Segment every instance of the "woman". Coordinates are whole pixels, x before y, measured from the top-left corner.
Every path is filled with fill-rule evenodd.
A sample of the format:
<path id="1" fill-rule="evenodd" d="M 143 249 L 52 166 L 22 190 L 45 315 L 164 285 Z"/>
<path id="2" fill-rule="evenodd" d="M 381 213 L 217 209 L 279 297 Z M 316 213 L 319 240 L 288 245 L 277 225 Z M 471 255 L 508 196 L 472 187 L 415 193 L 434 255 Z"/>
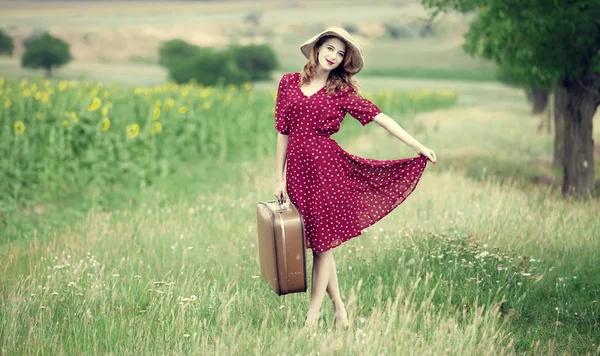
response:
<path id="1" fill-rule="evenodd" d="M 351 238 L 361 235 L 361 230 L 377 222 L 405 200 L 415 188 L 429 159 L 436 164 L 435 153 L 418 142 L 407 133 L 391 118 L 383 113 L 376 105 L 359 95 L 353 76 L 363 68 L 363 53 L 360 47 L 343 28 L 331 27 L 310 39 L 299 48 L 308 60 L 301 73 L 285 73 L 279 84 L 275 109 L 275 127 L 278 132 L 276 162 L 276 174 L 274 194 L 277 198 L 288 196 L 301 213 L 304 221 L 307 248 L 312 248 L 313 260 L 311 295 L 305 325 L 311 328 L 317 324 L 322 301 L 326 291 L 332 300 L 334 309 L 334 326 L 349 326 L 347 312 L 341 299 L 332 249 Z M 415 150 L 419 157 L 395 160 L 381 160 L 361 158 L 345 151 L 330 136 L 338 131 L 347 112 L 364 126 L 372 120 Z M 285 182 L 282 175 L 286 164 Z"/>

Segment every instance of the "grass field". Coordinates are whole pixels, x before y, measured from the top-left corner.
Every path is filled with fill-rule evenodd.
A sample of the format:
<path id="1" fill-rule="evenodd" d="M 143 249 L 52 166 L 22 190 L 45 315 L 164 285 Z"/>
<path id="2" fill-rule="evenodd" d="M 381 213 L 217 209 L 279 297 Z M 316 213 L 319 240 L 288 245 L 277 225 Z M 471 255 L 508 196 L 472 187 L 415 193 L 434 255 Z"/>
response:
<path id="1" fill-rule="evenodd" d="M 234 107 L 206 117 L 232 120 L 237 126 L 223 134 L 221 120 L 211 120 L 210 143 L 224 138 L 240 150 L 256 151 L 256 136 L 243 134 L 244 121 L 264 128 L 263 155 L 237 160 L 174 159 L 166 175 L 153 175 L 150 184 L 113 174 L 120 184 L 87 187 L 72 194 L 21 205 L 0 200 L 0 355 L 27 354 L 71 354 L 348 355 L 448 354 L 453 355 L 600 355 L 600 230 L 598 197 L 586 202 L 562 200 L 558 186 L 536 183 L 541 175 L 560 179 L 561 173 L 551 168 L 553 135 L 535 133 L 539 117 L 532 117 L 522 91 L 490 80 L 494 67 L 461 54 L 453 35 L 431 42 L 416 42 L 391 48 L 385 41 L 368 47 L 369 66 L 359 79 L 364 91 L 456 92 L 456 105 L 409 113 L 385 94 L 373 98 L 416 139 L 436 152 L 438 163 L 427 167 L 417 189 L 400 207 L 358 236 L 334 250 L 340 287 L 353 326 L 348 330 L 332 330 L 333 308 L 325 297 L 320 328 L 314 333 L 302 329 L 310 294 L 276 296 L 260 277 L 256 230 L 256 204 L 272 198 L 275 147 L 271 95 L 282 72 L 300 70 L 302 62 L 296 46 L 301 37 L 277 48 L 285 64 L 271 82 L 254 83 L 254 90 L 267 92 L 240 95 Z M 85 79 L 117 83 L 101 101 L 113 101 L 111 144 L 130 158 L 147 150 L 120 140 L 129 119 L 139 120 L 147 138 L 157 98 L 165 106 L 169 97 L 199 113 L 202 107 L 201 92 L 157 89 L 138 98 L 134 87 L 164 83 L 165 71 L 151 64 L 127 63 L 74 62 L 56 73 L 58 79 Z M 333 137 L 349 152 L 367 158 L 387 159 L 414 156 L 414 152 L 372 122 L 365 128 L 352 121 Z M 78 111 L 78 121 L 100 130 L 103 118 L 100 107 L 90 111 L 92 84 L 85 91 L 87 101 L 79 101 L 77 90 L 54 93 L 48 113 L 63 120 L 63 110 Z M 1 135 L 13 134 L 15 119 L 27 124 L 21 139 L 34 132 L 45 140 L 54 120 L 37 126 L 34 99 L 14 100 L 0 118 Z M 92 21 L 105 25 L 130 16 L 137 21 L 167 11 L 163 1 L 142 11 L 125 3 L 104 8 Z M 12 151 L 2 139 L 3 163 L 19 164 L 23 171 L 37 172 L 34 165 L 44 161 L 42 139 Z M 0 2 L 0 20 L 35 22 L 33 10 Z M 76 21 L 71 3 L 60 3 L 37 21 Z M 183 123 L 163 110 L 160 118 L 166 133 L 178 127 L 196 133 L 202 122 Z M 11 78 L 34 73 L 20 70 L 15 59 L 0 60 L 1 73 Z M 99 175 L 124 167 L 102 155 L 101 162 L 110 162 Z M 182 146 L 172 139 L 166 152 L 177 155 Z M 415 2 L 387 2 L 390 11 Z M 197 4 L 187 3 L 187 11 L 210 11 Z M 247 8 L 222 16 L 223 21 L 245 13 Z M 365 10 L 358 6 L 346 13 L 356 17 Z M 277 13 L 277 2 L 264 3 L 264 7 Z M 600 125 L 594 126 L 594 140 L 600 143 Z M 13 90 L 11 96 L 30 87 L 30 82 Z M 320 21 L 332 13 L 324 11 L 314 18 Z M 177 18 L 172 12 L 161 19 L 167 22 Z M 222 12 L 221 4 L 212 4 L 214 12 Z M 193 149 L 200 143 L 181 140 Z M 250 110 L 240 105 L 252 99 Z M 308 273 L 313 264 L 308 250 Z M 119 10 L 123 18 L 110 20 Z M 58 158 L 61 150 L 47 150 Z M 234 122 L 234 115 L 248 119 Z M 329 9 L 316 1 L 311 5 Z M 88 163 L 88 155 L 77 158 Z"/>
<path id="2" fill-rule="evenodd" d="M 600 292 L 597 275 L 599 225 L 593 211 L 598 211 L 598 200 L 582 203 L 562 201 L 555 189 L 530 184 L 507 171 L 486 175 L 497 161 L 509 162 L 527 171 L 526 161 L 550 157 L 551 136 L 535 136 L 535 124 L 520 94 L 513 93 L 514 107 L 501 110 L 483 94 L 476 105 L 471 104 L 401 119 L 405 128 L 424 144 L 437 151 L 438 165 L 429 165 L 416 192 L 394 212 L 334 252 L 344 299 L 348 306 L 353 326 L 349 331 L 331 330 L 332 307 L 324 303 L 322 327 L 315 334 L 307 333 L 300 327 L 309 301 L 306 293 L 276 297 L 258 276 L 259 272 L 255 225 L 255 206 L 259 200 L 270 200 L 273 155 L 253 162 L 190 165 L 144 189 L 108 193 L 102 209 L 83 210 L 85 197 L 58 207 L 47 204 L 41 211 L 21 212 L 17 223 L 37 225 L 18 240 L 3 244 L 0 258 L 2 353 L 122 353 L 295 354 L 399 353 L 474 354 L 596 354 L 600 352 L 598 303 Z M 364 136 L 339 140 L 346 149 L 365 158 L 411 157 L 411 150 L 377 127 L 366 127 Z M 466 158 L 480 155 L 483 160 L 475 163 Z"/>

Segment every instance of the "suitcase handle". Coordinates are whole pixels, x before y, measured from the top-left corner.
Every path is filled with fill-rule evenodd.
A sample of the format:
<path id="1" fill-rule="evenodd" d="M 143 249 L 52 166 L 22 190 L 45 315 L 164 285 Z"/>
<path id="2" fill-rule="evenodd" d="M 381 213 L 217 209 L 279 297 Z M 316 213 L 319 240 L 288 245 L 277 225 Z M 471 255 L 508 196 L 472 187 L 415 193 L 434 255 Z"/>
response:
<path id="1" fill-rule="evenodd" d="M 277 202 L 279 205 L 279 212 L 281 213 L 289 209 L 290 205 L 288 201 L 285 205 L 286 201 L 283 194 L 279 194 L 281 195 L 277 198 Z"/>

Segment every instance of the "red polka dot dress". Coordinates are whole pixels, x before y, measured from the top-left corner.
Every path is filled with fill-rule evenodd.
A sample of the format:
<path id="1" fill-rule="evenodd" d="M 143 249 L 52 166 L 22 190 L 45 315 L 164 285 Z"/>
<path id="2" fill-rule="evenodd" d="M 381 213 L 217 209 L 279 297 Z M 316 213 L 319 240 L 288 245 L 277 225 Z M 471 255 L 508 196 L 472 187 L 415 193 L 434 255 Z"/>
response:
<path id="1" fill-rule="evenodd" d="M 361 235 L 361 231 L 379 221 L 407 198 L 417 185 L 428 162 L 425 156 L 394 160 L 382 160 L 361 158 L 345 151 L 330 136 L 338 131 L 347 112 L 365 126 L 381 111 L 375 104 L 361 96 L 351 87 L 328 95 L 325 86 L 308 98 L 299 88 L 300 72 L 284 74 L 279 84 L 275 109 L 275 130 L 288 136 L 286 179 L 286 188 L 290 200 L 298 209 L 302 215 L 305 227 L 306 246 L 316 252 L 327 251 L 354 237 Z"/>

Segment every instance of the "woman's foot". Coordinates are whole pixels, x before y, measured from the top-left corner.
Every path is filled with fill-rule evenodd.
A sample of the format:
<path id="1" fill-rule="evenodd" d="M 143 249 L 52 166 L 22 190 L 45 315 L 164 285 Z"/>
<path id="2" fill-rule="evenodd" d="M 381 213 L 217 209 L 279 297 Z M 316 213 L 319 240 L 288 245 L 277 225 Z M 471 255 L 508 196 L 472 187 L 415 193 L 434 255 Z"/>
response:
<path id="1" fill-rule="evenodd" d="M 316 315 L 307 315 L 305 321 L 305 325 L 303 326 L 307 329 L 314 329 L 318 326 L 319 318 L 319 314 L 314 314 Z"/>
<path id="2" fill-rule="evenodd" d="M 334 305 L 334 313 L 333 326 L 336 327 L 348 328 L 350 325 L 348 319 L 347 312 L 343 303 L 338 305 Z"/>

